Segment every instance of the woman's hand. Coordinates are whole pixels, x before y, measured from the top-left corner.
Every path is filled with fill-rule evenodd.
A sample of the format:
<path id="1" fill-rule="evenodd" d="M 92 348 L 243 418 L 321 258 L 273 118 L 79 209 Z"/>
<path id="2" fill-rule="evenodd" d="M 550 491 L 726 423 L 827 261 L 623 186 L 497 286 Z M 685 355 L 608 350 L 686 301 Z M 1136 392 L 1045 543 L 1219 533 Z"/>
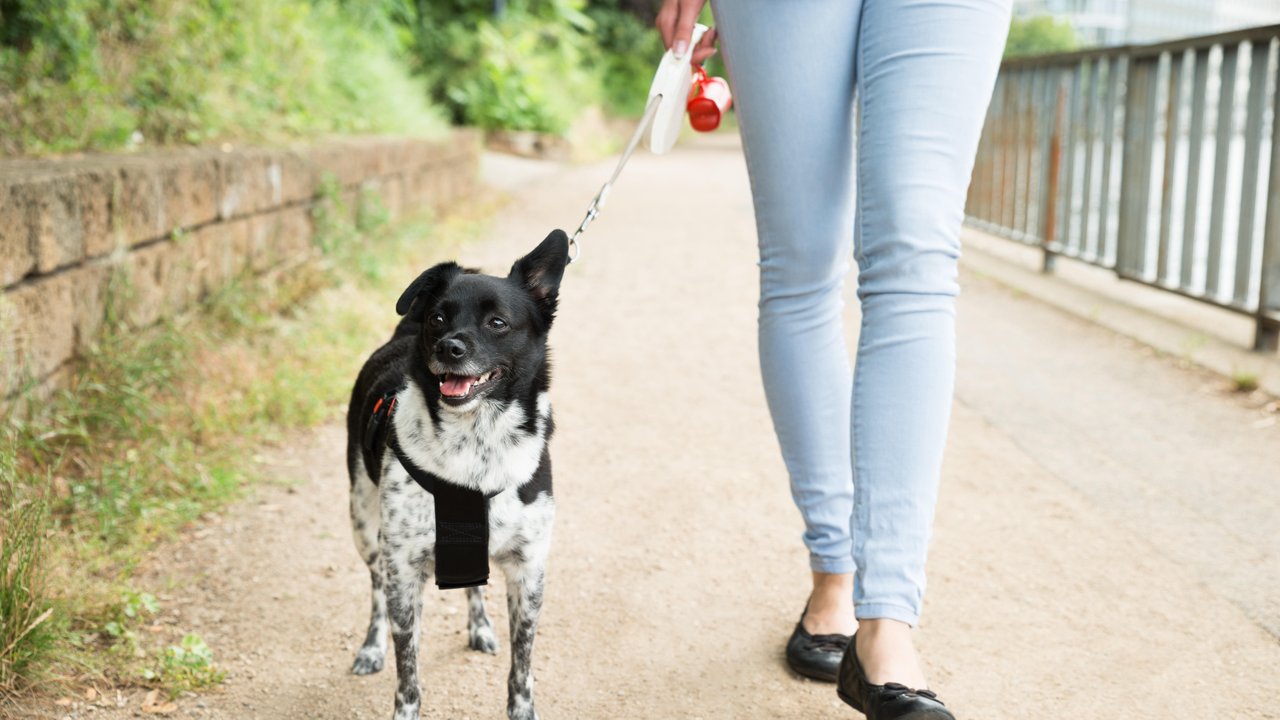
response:
<path id="1" fill-rule="evenodd" d="M 656 19 L 656 26 L 662 37 L 665 47 L 672 50 L 679 57 L 688 52 L 693 28 L 706 0 L 664 0 Z M 707 31 L 692 52 L 692 63 L 697 66 L 716 52 L 715 44 L 718 38 L 716 30 L 712 28 Z"/>

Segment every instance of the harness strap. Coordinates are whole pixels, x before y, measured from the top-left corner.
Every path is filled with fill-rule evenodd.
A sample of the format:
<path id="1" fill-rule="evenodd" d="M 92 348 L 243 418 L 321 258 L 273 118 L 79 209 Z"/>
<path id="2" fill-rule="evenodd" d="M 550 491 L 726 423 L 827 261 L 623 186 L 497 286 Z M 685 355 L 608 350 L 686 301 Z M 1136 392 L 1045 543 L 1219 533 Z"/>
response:
<path id="1" fill-rule="evenodd" d="M 390 449 L 411 478 L 434 499 L 436 529 L 435 552 L 435 583 L 439 589 L 454 589 L 486 585 L 489 577 L 488 552 L 489 529 L 488 516 L 488 500 L 498 493 L 487 494 L 449 482 L 420 467 L 401 448 L 392 418 L 396 405 L 396 393 L 388 393 L 376 402 L 366 428 L 365 441 L 367 449 L 378 450 L 385 446 Z"/>

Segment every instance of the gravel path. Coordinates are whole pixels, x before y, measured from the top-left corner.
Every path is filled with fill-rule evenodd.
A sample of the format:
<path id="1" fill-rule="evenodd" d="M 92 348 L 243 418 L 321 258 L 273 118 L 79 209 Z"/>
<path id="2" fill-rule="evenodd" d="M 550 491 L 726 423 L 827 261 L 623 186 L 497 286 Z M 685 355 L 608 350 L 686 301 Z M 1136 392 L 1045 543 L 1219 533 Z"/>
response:
<path id="1" fill-rule="evenodd" d="M 1127 340 L 966 273 L 962 303 L 957 401 L 930 566 L 931 584 L 920 640 L 933 684 L 962 718 L 1280 718 L 1280 539 L 1275 519 L 1280 516 L 1280 429 L 1253 399 L 1227 394 L 1220 379 L 1182 367 Z M 755 282 L 753 229 L 744 167 L 735 143 L 721 137 L 687 146 L 667 158 L 635 157 L 565 281 L 555 346 L 557 529 L 536 662 L 538 703 L 543 718 L 854 718 L 828 686 L 800 680 L 785 670 L 781 648 L 805 601 L 806 558 L 759 384 L 754 342 Z M 160 550 L 140 582 L 161 596 L 168 622 L 202 634 L 229 675 L 223 689 L 181 700 L 173 717 L 340 719 L 390 717 L 394 672 L 362 679 L 346 674 L 366 621 L 367 575 L 349 539 L 342 429 L 335 423 L 269 452 L 268 471 L 282 481 L 192 532 L 187 542 Z M 500 271 L 553 227 L 575 223 L 613 161 L 573 169 L 493 157 L 487 171 L 512 197 L 485 239 L 464 249 L 462 261 Z M 466 651 L 464 597 L 428 589 L 423 648 L 424 718 L 502 718 L 507 659 Z M 124 708 L 50 708 L 47 717 L 116 718 L 138 715 L 142 693 L 123 694 Z M 498 628 L 506 628 L 500 582 L 489 590 Z"/>

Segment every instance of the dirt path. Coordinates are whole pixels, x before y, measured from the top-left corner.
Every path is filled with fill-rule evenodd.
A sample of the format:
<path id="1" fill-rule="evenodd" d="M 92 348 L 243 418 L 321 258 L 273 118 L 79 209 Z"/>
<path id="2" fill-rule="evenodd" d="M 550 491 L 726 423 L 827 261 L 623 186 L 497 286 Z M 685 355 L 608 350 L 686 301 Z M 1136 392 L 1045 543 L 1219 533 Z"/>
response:
<path id="1" fill-rule="evenodd" d="M 1280 628 L 1280 542 L 1275 529 L 1280 431 L 1245 401 L 1220 393 L 1217 381 L 973 276 L 966 276 L 961 315 L 960 382 L 931 565 L 931 586 L 920 638 L 934 684 L 963 718 L 1280 718 L 1280 643 L 1265 628 Z M 684 148 L 668 158 L 636 157 L 589 236 L 582 263 L 569 269 L 554 341 L 557 362 L 553 396 L 560 429 L 553 444 L 559 510 L 546 607 L 537 645 L 538 701 L 543 718 L 852 718 L 828 686 L 802 681 L 786 671 L 780 650 L 805 600 L 806 558 L 759 385 L 754 343 L 755 275 L 752 223 L 744 170 L 735 146 L 722 140 Z M 143 578 L 180 626 L 202 634 L 229 675 L 223 689 L 183 701 L 174 717 L 338 719 L 390 717 L 393 672 L 363 679 L 346 674 L 367 616 L 367 575 L 352 546 L 347 522 L 342 430 L 334 424 L 270 453 L 269 472 L 284 481 L 192 532 L 188 542 L 162 550 Z M 466 651 L 464 597 L 427 591 L 423 649 L 424 718 L 502 718 L 506 660 Z M 514 196 L 485 241 L 463 250 L 463 261 L 499 270 L 554 227 L 576 222 L 609 164 L 565 170 L 498 160 L 493 170 Z M 133 717 L 142 697 L 135 692 L 122 710 L 78 706 L 51 717 Z M 490 589 L 498 627 L 506 628 L 501 584 Z"/>

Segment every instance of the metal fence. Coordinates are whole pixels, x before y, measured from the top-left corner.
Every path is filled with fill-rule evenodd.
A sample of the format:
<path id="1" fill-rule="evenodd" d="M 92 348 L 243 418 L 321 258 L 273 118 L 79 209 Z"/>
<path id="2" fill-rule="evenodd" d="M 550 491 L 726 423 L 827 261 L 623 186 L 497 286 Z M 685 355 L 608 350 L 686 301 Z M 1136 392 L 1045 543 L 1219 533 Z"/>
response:
<path id="1" fill-rule="evenodd" d="M 970 225 L 1044 249 L 1044 270 L 1051 271 L 1059 254 L 1114 270 L 1119 276 L 1256 317 L 1255 350 L 1275 351 L 1280 343 L 1280 127 L 1280 75 L 1277 71 L 1280 31 L 1279 25 L 1144 46 L 1128 46 L 1005 61 L 1001 69 L 976 162 L 967 205 Z"/>

